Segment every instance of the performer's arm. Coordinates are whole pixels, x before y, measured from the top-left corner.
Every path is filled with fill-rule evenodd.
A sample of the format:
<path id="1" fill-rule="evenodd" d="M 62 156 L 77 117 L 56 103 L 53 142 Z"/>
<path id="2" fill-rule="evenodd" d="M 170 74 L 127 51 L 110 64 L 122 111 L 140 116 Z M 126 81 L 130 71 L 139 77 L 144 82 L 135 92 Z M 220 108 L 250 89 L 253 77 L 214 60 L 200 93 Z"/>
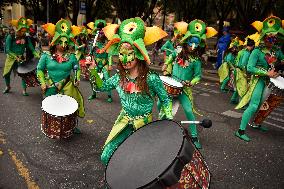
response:
<path id="1" fill-rule="evenodd" d="M 47 60 L 47 56 L 46 54 L 42 54 L 42 55 L 39 60 L 37 67 L 37 77 L 41 85 L 42 86 L 46 86 L 46 81 L 44 72 L 46 68 L 46 61 L 49 61 Z"/>
<path id="2" fill-rule="evenodd" d="M 246 69 L 247 65 L 249 60 L 250 54 L 249 52 L 244 52 L 243 56 L 240 63 L 240 67 L 243 69 Z"/>
<path id="3" fill-rule="evenodd" d="M 162 105 L 162 107 L 165 113 L 165 117 L 168 119 L 173 119 L 172 112 L 172 106 L 171 101 L 165 89 L 161 80 L 157 74 L 149 74 L 148 77 L 147 82 L 150 88 L 151 87 L 153 89 L 155 93 L 158 97 Z"/>
<path id="4" fill-rule="evenodd" d="M 12 39 L 11 35 L 8 35 L 6 39 L 5 46 L 6 44 L 6 53 L 10 56 L 16 59 L 17 57 L 17 55 L 13 52 L 11 50 L 12 43 Z"/>
<path id="5" fill-rule="evenodd" d="M 120 74 L 116 74 L 111 77 L 108 79 L 104 81 L 101 79 L 95 70 L 96 69 L 91 70 L 96 73 L 92 73 L 95 77 L 97 86 L 100 91 L 109 91 L 114 89 L 118 86 L 120 78 L 119 75 Z"/>
<path id="6" fill-rule="evenodd" d="M 28 43 L 27 47 L 31 50 L 33 54 L 36 58 L 40 58 L 40 56 L 38 52 L 37 53 L 29 37 L 27 37 L 27 43 Z"/>
<path id="7" fill-rule="evenodd" d="M 201 71 L 201 61 L 199 60 L 197 60 L 193 63 L 195 64 L 194 67 L 194 77 L 191 81 L 190 84 L 193 85 L 197 84 L 201 79 L 201 74 L 202 76 Z"/>
<path id="8" fill-rule="evenodd" d="M 249 58 L 247 68 L 248 72 L 249 72 L 256 75 L 263 76 L 267 76 L 267 71 L 257 68 L 256 65 L 257 62 L 259 57 L 260 51 L 259 49 L 254 49 L 256 50 L 253 50 Z"/>

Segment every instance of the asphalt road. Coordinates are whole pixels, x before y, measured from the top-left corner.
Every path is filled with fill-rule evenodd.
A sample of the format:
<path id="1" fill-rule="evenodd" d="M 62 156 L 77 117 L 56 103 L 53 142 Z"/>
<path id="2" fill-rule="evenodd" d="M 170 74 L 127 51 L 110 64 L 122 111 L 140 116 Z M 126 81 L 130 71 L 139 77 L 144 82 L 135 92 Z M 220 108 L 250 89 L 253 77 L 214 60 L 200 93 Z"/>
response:
<path id="1" fill-rule="evenodd" d="M 39 88 L 28 88 L 30 96 L 26 97 L 21 95 L 20 79 L 18 76 L 12 79 L 12 90 L 9 95 L 0 93 L 0 189 L 32 189 L 36 188 L 49 189 L 83 189 L 104 188 L 104 167 L 100 161 L 101 149 L 112 126 L 121 108 L 117 93 L 113 91 L 114 101 L 110 103 L 106 102 L 107 97 L 106 93 L 99 93 L 97 99 L 90 102 L 85 100 L 86 117 L 79 120 L 79 127 L 83 133 L 64 140 L 53 140 L 44 136 L 40 129 L 41 117 L 41 93 Z M 203 81 L 194 88 L 194 94 L 196 107 L 204 115 L 196 119 L 210 118 L 213 122 L 212 128 L 208 129 L 199 128 L 199 136 L 203 147 L 201 151 L 212 174 L 211 189 L 279 189 L 284 188 L 284 147 L 284 107 L 283 103 L 266 121 L 266 125 L 270 130 L 266 133 L 261 132 L 248 128 L 247 133 L 253 139 L 249 143 L 242 141 L 234 136 L 234 132 L 238 129 L 242 111 L 235 111 L 233 105 L 229 104 L 230 93 L 226 94 L 220 93 L 218 83 Z M 80 86 L 81 91 L 86 100 L 90 92 L 90 87 L 88 81 L 81 81 Z M 185 120 L 185 116 L 181 107 L 174 119 L 179 120 Z M 1 76 L 3 70 L 5 57 L 1 53 L 0 58 Z M 4 89 L 4 80 L 0 78 L 0 90 Z M 157 117 L 156 106 L 154 110 L 155 120 Z"/>

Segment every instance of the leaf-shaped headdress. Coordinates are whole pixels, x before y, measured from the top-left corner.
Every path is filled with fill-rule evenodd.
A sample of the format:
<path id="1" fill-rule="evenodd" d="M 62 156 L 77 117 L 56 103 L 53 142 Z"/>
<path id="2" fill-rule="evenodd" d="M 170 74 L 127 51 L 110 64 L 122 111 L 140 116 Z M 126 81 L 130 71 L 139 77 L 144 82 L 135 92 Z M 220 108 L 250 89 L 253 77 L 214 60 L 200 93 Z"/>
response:
<path id="1" fill-rule="evenodd" d="M 53 37 L 52 41 L 50 44 L 51 46 L 56 45 L 61 37 L 65 37 L 68 41 L 68 45 L 74 46 L 74 43 L 76 43 L 74 37 L 79 34 L 81 30 L 80 27 L 76 26 L 72 26 L 70 21 L 65 19 L 61 19 L 55 25 L 51 23 L 48 23 L 44 25 L 42 25 L 43 29 L 50 35 Z"/>
<path id="2" fill-rule="evenodd" d="M 229 49 L 234 47 L 238 47 L 244 44 L 243 40 L 242 42 L 238 37 L 236 37 L 233 39 L 232 40 L 229 46 Z"/>
<path id="3" fill-rule="evenodd" d="M 106 51 L 112 55 L 118 55 L 120 45 L 125 42 L 131 44 L 134 50 L 136 57 L 140 60 L 145 60 L 150 65 L 150 59 L 147 51 L 145 46 L 150 45 L 168 35 L 167 33 L 160 28 L 156 26 L 150 27 L 145 27 L 144 21 L 138 17 L 134 17 L 136 18 L 131 18 L 123 21 L 120 25 L 115 24 L 111 24 L 107 26 L 103 29 L 105 35 L 110 41 L 106 45 L 101 51 L 102 52 Z"/>
<path id="4" fill-rule="evenodd" d="M 22 17 L 17 20 L 11 20 L 11 25 L 17 28 L 16 31 L 18 31 L 22 29 L 26 29 L 24 30 L 28 31 L 30 27 L 33 23 L 34 22 L 30 19 L 24 18 L 26 17 Z"/>
<path id="5" fill-rule="evenodd" d="M 206 38 L 208 38 L 212 37 L 217 34 L 217 31 L 212 27 L 206 27 L 206 25 L 202 20 L 196 19 L 189 23 L 187 27 L 187 31 L 186 32 L 181 40 L 181 42 L 185 42 L 189 40 L 192 37 L 196 37 L 200 39 L 200 44 L 198 44 L 202 47 L 206 46 L 205 45 Z"/>
<path id="6" fill-rule="evenodd" d="M 92 30 L 93 35 L 94 33 L 95 35 L 98 28 L 99 23 L 100 24 L 104 27 L 107 25 L 105 20 L 99 19 L 98 19 L 94 22 L 90 22 L 86 25 Z"/>
<path id="7" fill-rule="evenodd" d="M 269 34 L 275 35 L 280 34 L 281 36 L 279 37 L 284 37 L 284 20 L 282 20 L 278 17 L 274 16 L 271 16 L 267 18 L 262 22 L 260 21 L 256 21 L 251 24 L 260 34 L 260 40 L 262 40 L 265 35 L 271 35 Z"/>

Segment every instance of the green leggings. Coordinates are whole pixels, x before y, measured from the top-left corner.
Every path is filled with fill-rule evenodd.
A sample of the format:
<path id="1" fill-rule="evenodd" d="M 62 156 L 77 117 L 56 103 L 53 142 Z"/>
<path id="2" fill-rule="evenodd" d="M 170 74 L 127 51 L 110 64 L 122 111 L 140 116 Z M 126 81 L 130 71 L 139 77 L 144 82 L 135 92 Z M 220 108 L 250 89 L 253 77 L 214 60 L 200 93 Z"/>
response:
<path id="1" fill-rule="evenodd" d="M 230 78 L 228 75 L 223 81 L 221 85 L 221 90 L 225 90 L 226 87 L 230 79 Z"/>
<path id="2" fill-rule="evenodd" d="M 13 69 L 12 69 L 4 76 L 5 82 L 7 87 L 10 86 L 10 82 L 11 80 L 10 79 L 11 73 Z M 22 80 L 21 84 L 23 89 L 26 89 L 27 87 L 26 83 L 22 78 Z"/>
<path id="3" fill-rule="evenodd" d="M 187 119 L 194 122 L 195 118 L 194 114 L 192 110 L 193 110 L 192 104 L 188 96 L 183 92 L 182 94 L 178 96 L 178 99 L 182 106 L 185 113 Z M 197 137 L 197 129 L 195 124 L 189 124 L 188 130 L 189 129 L 191 133 L 192 138 L 193 137 Z M 157 104 L 159 112 L 160 110 L 161 112 L 161 104 L 159 100 L 158 100 Z"/>
<path id="4" fill-rule="evenodd" d="M 265 83 L 263 79 L 259 79 L 259 80 L 256 85 L 251 97 L 249 105 L 245 111 L 244 111 L 241 122 L 240 126 L 240 130 L 245 130 L 247 125 L 248 124 L 250 120 L 256 112 L 261 104 L 263 92 L 265 88 Z"/>
<path id="5" fill-rule="evenodd" d="M 112 155 L 122 142 L 126 139 L 133 133 L 133 129 L 132 125 L 129 125 L 121 131 L 114 139 L 105 146 L 101 155 L 101 160 L 104 165 L 107 165 Z"/>

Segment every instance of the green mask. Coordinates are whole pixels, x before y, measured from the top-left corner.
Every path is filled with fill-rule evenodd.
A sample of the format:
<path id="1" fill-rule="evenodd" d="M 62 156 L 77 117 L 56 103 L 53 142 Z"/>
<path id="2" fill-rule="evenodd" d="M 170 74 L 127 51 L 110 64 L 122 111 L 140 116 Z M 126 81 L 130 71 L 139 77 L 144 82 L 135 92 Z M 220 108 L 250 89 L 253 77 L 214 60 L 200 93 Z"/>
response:
<path id="1" fill-rule="evenodd" d="M 135 54 L 134 50 L 130 44 L 128 43 L 124 43 L 120 46 L 119 53 L 119 59 L 124 65 L 128 63 L 128 62 L 132 62 L 135 58 Z"/>

